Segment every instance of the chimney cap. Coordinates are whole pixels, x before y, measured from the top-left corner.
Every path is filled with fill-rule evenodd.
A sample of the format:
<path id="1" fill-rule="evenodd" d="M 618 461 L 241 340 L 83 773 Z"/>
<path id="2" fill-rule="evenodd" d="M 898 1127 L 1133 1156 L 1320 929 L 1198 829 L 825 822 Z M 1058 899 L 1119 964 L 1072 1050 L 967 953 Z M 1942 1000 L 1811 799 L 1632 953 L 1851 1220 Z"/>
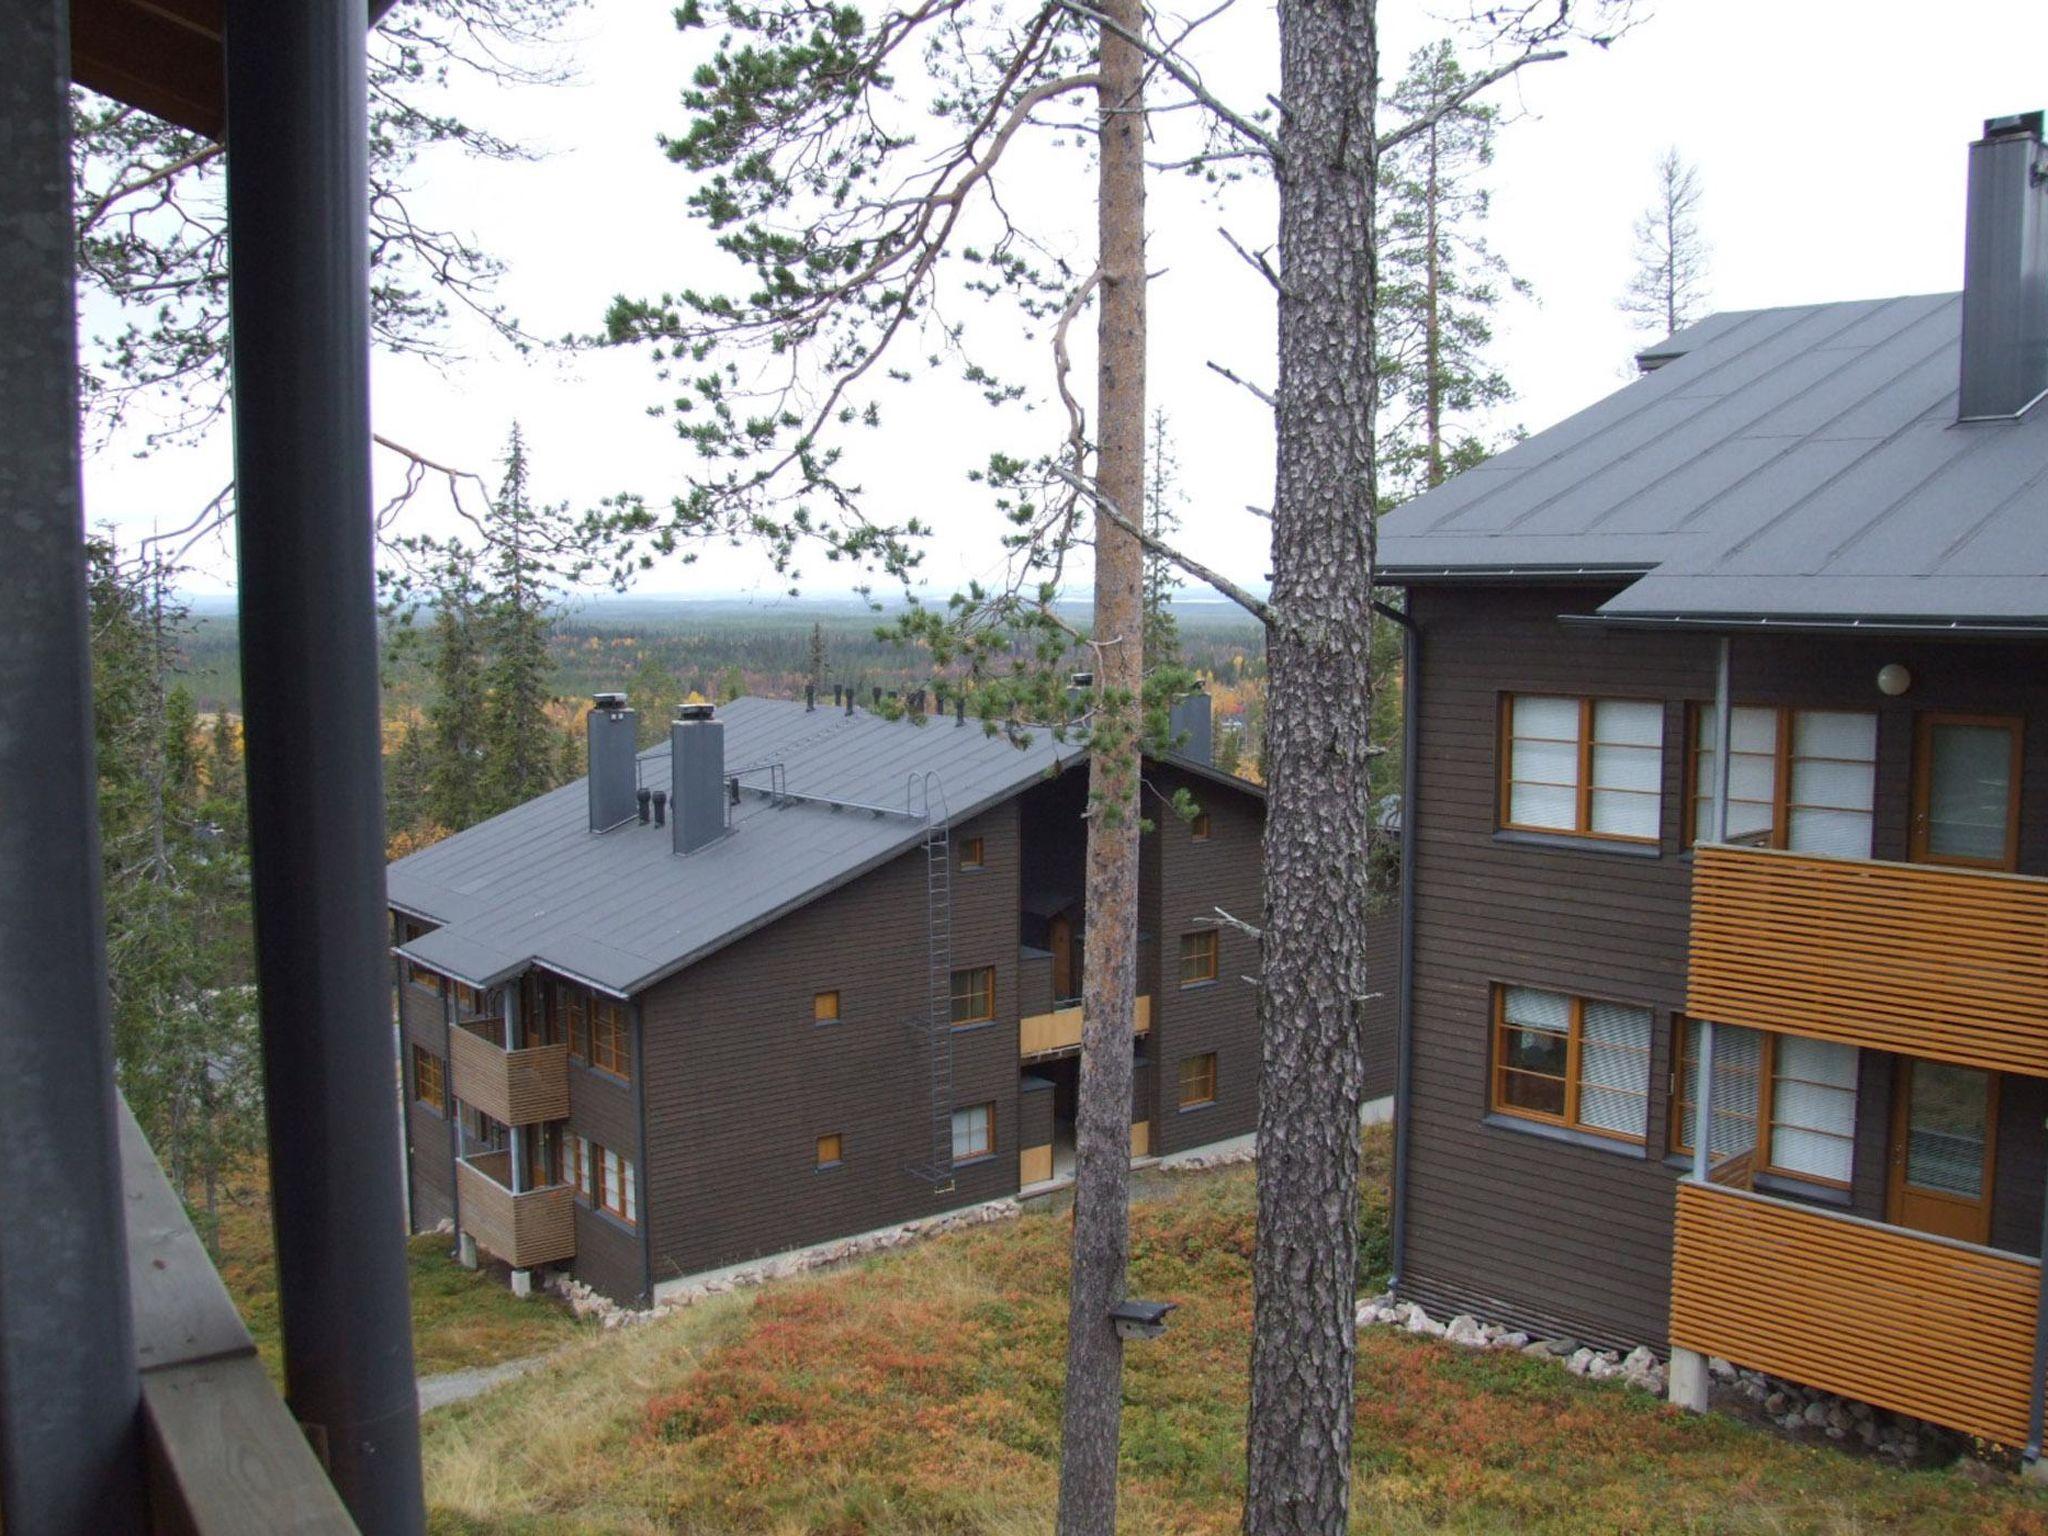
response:
<path id="1" fill-rule="evenodd" d="M 1093 688 L 1095 681 L 1093 671 L 1075 671 L 1070 675 L 1069 686 L 1078 689 Z"/>
<path id="2" fill-rule="evenodd" d="M 677 722 L 698 722 L 712 720 L 715 716 L 715 706 L 709 703 L 689 703 L 678 706 L 675 717 Z"/>
<path id="3" fill-rule="evenodd" d="M 2048 117 L 2041 109 L 2029 112 L 2012 114 L 1986 119 L 1983 126 L 1984 140 L 2023 135 L 2040 140 L 2044 133 L 2044 119 Z"/>
<path id="4" fill-rule="evenodd" d="M 628 703 L 628 695 L 624 692 L 606 691 L 593 694 L 593 704 L 595 708 L 606 710 L 620 710 L 626 708 Z"/>

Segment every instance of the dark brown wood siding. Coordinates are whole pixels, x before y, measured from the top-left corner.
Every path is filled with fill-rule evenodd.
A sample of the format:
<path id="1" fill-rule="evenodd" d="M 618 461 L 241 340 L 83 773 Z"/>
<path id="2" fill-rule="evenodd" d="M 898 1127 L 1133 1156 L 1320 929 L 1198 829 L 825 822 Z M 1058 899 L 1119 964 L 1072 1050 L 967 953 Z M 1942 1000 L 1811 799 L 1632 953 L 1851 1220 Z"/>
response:
<path id="1" fill-rule="evenodd" d="M 1407 1245 L 1401 1289 L 1436 1312 L 1470 1310 L 1610 1345 L 1665 1341 L 1676 1164 L 1666 1157 L 1673 1027 L 1683 1004 L 1691 861 L 1683 846 L 1688 703 L 1712 699 L 1716 646 L 1713 636 L 1611 631 L 1559 622 L 1559 614 L 1590 612 L 1607 594 L 1591 589 L 1419 589 L 1410 598 L 1422 638 L 1418 780 L 1408 799 L 1416 845 L 1414 1039 Z M 2048 677 L 2039 649 L 1782 636 L 1737 638 L 1731 665 L 1736 702 L 1875 710 L 1879 716 L 1875 856 L 1903 859 L 1908 849 L 1913 716 L 1925 708 L 2028 714 L 2021 870 L 2048 873 Z M 1500 699 L 1512 691 L 1662 699 L 1666 703 L 1662 838 L 1650 853 L 1547 844 L 1496 832 Z M 1646 1006 L 1655 1011 L 1648 1146 L 1640 1152 L 1599 1149 L 1493 1120 L 1488 1113 L 1490 991 L 1495 983 L 1521 983 Z M 2025 1084 L 2002 1104 L 1994 1240 L 2025 1248 L 2039 1232 L 2040 1084 Z M 1859 1076 L 1858 1137 L 1850 1209 L 1883 1218 L 1892 1060 L 1866 1050 Z M 1887 700 L 1874 685 L 1879 666 L 1904 662 L 1915 679 L 1906 697 Z"/>
<path id="2" fill-rule="evenodd" d="M 605 1146 L 638 1163 L 641 1157 L 637 1095 L 634 1084 L 571 1059 L 568 1069 L 570 1110 L 566 1124 L 568 1131 Z"/>
<path id="3" fill-rule="evenodd" d="M 579 1280 L 615 1301 L 629 1305 L 643 1302 L 643 1242 L 638 1230 L 602 1211 L 594 1210 L 577 1199 L 574 1203 L 576 1254 L 568 1267 Z"/>
<path id="4" fill-rule="evenodd" d="M 452 1219 L 454 1171 L 448 1119 L 414 1098 L 409 1050 L 405 1066 L 407 1103 L 405 1120 L 412 1195 L 412 1225 L 415 1232 L 427 1231 L 443 1220 Z"/>
<path id="5" fill-rule="evenodd" d="M 1369 1103 L 1389 1097 L 1395 1092 L 1397 1032 L 1400 988 L 1400 912 L 1398 903 L 1372 915 L 1368 922 L 1366 946 L 1368 986 L 1371 993 L 1363 1009 L 1362 1030 L 1365 1058 L 1364 1100 Z"/>
<path id="6" fill-rule="evenodd" d="M 1263 916 L 1262 867 L 1263 801 L 1168 765 L 1149 764 L 1146 778 L 1168 797 L 1184 786 L 1210 818 L 1210 836 L 1196 840 L 1190 823 L 1166 809 L 1155 813 L 1159 885 L 1145 922 L 1157 934 L 1150 1056 L 1156 1064 L 1156 1113 L 1151 1149 L 1162 1156 L 1256 1130 L 1259 1045 L 1255 988 L 1242 979 L 1259 973 L 1258 942 L 1243 931 L 1212 921 L 1217 908 L 1256 926 Z M 1213 928 L 1219 935 L 1218 980 L 1184 988 L 1179 983 L 1181 935 Z M 1217 1098 L 1208 1106 L 1179 1109 L 1179 1069 L 1183 1059 L 1213 1051 L 1217 1056 Z"/>
<path id="7" fill-rule="evenodd" d="M 926 870 L 921 849 L 901 857 L 650 990 L 642 1000 L 649 1138 L 645 1185 L 656 1282 L 1001 1196 L 1017 1189 L 1018 817 L 1014 800 L 955 829 L 955 838 L 983 837 L 984 866 L 954 874 L 953 966 L 996 969 L 996 1021 L 953 1032 L 954 1105 L 996 1104 L 994 1155 L 958 1170 L 953 1189 L 939 1193 L 909 1171 L 930 1156 L 933 1121 L 927 1092 L 929 1048 L 913 1027 L 926 1017 Z M 840 1166 L 815 1168 L 815 1139 L 829 1132 L 843 1137 Z M 832 988 L 841 994 L 837 1023 L 813 1023 L 812 996 Z"/>

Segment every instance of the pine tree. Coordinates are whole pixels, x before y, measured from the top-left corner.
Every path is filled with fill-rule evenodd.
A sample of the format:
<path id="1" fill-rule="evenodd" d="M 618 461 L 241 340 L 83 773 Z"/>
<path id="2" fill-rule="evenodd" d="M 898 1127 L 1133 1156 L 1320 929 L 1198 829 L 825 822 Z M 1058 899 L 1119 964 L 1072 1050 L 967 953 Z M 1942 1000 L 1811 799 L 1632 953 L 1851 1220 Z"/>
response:
<path id="1" fill-rule="evenodd" d="M 435 693 L 425 710 L 428 756 L 424 810 L 431 821 L 450 831 L 464 828 L 487 816 L 487 771 L 484 757 L 488 735 L 482 596 L 474 574 L 475 560 L 467 551 L 450 552 L 440 567 L 427 641 L 429 674 Z"/>
<path id="2" fill-rule="evenodd" d="M 1151 539 L 1165 543 L 1178 533 L 1181 522 L 1178 510 L 1185 499 L 1179 488 L 1179 463 L 1170 435 L 1168 418 L 1162 408 L 1152 412 L 1145 490 L 1145 531 Z M 1144 567 L 1143 606 L 1145 621 L 1144 655 L 1147 668 L 1178 667 L 1182 659 L 1178 623 L 1171 609 L 1178 576 L 1170 562 L 1155 551 L 1146 553 Z"/>
<path id="3" fill-rule="evenodd" d="M 1528 288 L 1487 245 L 1484 232 L 1491 201 L 1482 177 L 1492 162 L 1500 109 L 1476 99 L 1459 99 L 1471 82 L 1448 39 L 1416 51 L 1388 100 L 1396 114 L 1430 124 L 1381 159 L 1377 210 L 1378 302 L 1376 318 L 1381 387 L 1378 422 L 1381 505 L 1393 506 L 1485 457 L 1492 449 L 1478 429 L 1486 414 L 1513 399 L 1512 386 L 1484 357 L 1492 338 L 1492 317 L 1507 292 L 1527 294 Z"/>
<path id="4" fill-rule="evenodd" d="M 825 687 L 827 671 L 827 659 L 826 646 L 821 622 L 813 621 L 809 639 L 807 682 L 809 687 L 820 694 Z"/>
<path id="5" fill-rule="evenodd" d="M 1634 270 L 1618 307 L 1636 320 L 1639 329 L 1660 337 L 1674 334 L 1698 317 L 1707 295 L 1708 245 L 1698 216 L 1703 195 L 1697 168 L 1684 162 L 1675 146 L 1661 156 L 1656 167 L 1656 193 L 1653 203 L 1637 220 L 1634 233 Z"/>
<path id="6" fill-rule="evenodd" d="M 523 433 L 515 422 L 508 439 L 501 484 L 487 525 L 491 541 L 490 582 L 481 607 L 484 650 L 481 744 L 484 756 L 480 811 L 486 817 L 514 807 L 562 782 L 563 755 L 560 734 L 548 716 L 552 665 L 547 646 L 554 604 L 544 552 L 547 520 L 558 513 L 532 505 Z"/>

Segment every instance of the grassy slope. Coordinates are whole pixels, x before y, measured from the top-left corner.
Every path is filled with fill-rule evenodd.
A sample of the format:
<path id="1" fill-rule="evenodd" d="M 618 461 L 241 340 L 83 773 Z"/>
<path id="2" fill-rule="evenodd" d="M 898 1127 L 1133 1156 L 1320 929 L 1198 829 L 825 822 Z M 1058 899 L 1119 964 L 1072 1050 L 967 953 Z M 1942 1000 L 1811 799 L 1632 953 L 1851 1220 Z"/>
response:
<path id="1" fill-rule="evenodd" d="M 414 1343 L 418 1371 L 422 1376 L 543 1353 L 589 1331 L 553 1299 L 512 1297 L 502 1275 L 464 1270 L 449 1258 L 450 1238 L 429 1234 L 411 1241 L 408 1258 L 413 1299 Z M 225 1205 L 222 1216 L 220 1271 L 274 1378 L 282 1380 L 278 1308 L 267 1203 L 261 1194 Z"/>
<path id="2" fill-rule="evenodd" d="M 434 1530 L 444 1536 L 615 1533 L 1043 1533 L 1051 1529 L 1064 1307 L 1066 1219 L 1046 1212 L 943 1239 L 835 1274 L 773 1286 L 594 1343 L 554 1368 L 430 1420 L 426 1443 Z M 1903 1473 L 1830 1449 L 1801 1447 L 1725 1419 L 1685 1417 L 1618 1386 L 1588 1383 L 1516 1355 L 1477 1355 L 1375 1330 L 1361 1344 L 1356 1530 L 1380 1532 L 2005 1532 L 2048 1536 L 2048 1504 L 2017 1487 L 1978 1488 L 1956 1472 Z M 1232 1533 L 1241 1496 L 1252 1198 L 1248 1171 L 1181 1178 L 1137 1209 L 1134 1291 L 1181 1301 L 1168 1337 L 1128 1353 L 1123 1529 L 1147 1533 Z"/>

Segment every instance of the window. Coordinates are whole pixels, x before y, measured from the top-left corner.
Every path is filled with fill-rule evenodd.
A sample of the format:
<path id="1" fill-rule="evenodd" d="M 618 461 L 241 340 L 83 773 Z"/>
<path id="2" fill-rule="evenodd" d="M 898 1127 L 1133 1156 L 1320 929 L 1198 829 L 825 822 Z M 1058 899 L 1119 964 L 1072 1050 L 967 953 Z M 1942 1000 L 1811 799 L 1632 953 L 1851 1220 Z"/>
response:
<path id="1" fill-rule="evenodd" d="M 572 1136 L 564 1148 L 564 1180 L 574 1188 L 583 1202 L 606 1211 L 628 1224 L 636 1224 L 638 1213 L 637 1179 L 634 1164 L 617 1153 L 581 1136 Z"/>
<path id="2" fill-rule="evenodd" d="M 952 1116 L 952 1157 L 956 1164 L 993 1155 L 995 1104 L 991 1102 L 955 1110 Z"/>
<path id="3" fill-rule="evenodd" d="M 837 990 L 815 992 L 813 1003 L 813 1019 L 817 1023 L 836 1022 L 841 1016 L 841 1007 L 840 994 Z"/>
<path id="4" fill-rule="evenodd" d="M 570 1053 L 579 1060 L 589 1060 L 591 1051 L 590 1026 L 591 996 L 585 988 L 565 982 L 558 985 L 557 1000 L 566 1019 Z"/>
<path id="5" fill-rule="evenodd" d="M 627 1005 L 616 1000 L 592 997 L 590 1009 L 590 1065 L 622 1078 L 631 1079 L 631 1061 Z"/>
<path id="6" fill-rule="evenodd" d="M 1198 811 L 1189 822 L 1191 840 L 1196 841 L 1206 841 L 1210 839 L 1212 828 L 1210 814 L 1205 811 Z"/>
<path id="7" fill-rule="evenodd" d="M 1912 858 L 1917 861 L 2009 870 L 2016 868 L 2023 727 L 2019 719 L 1945 714 L 1922 715 L 1917 722 L 1913 811 Z"/>
<path id="8" fill-rule="evenodd" d="M 954 971 L 951 975 L 951 1022 L 957 1026 L 989 1021 L 994 1018 L 995 972 L 993 966 Z"/>
<path id="9" fill-rule="evenodd" d="M 1179 1065 L 1179 1108 L 1186 1109 L 1214 1103 L 1216 1096 L 1217 1068 L 1217 1055 L 1213 1051 L 1183 1058 Z"/>
<path id="10" fill-rule="evenodd" d="M 484 1015 L 487 1008 L 487 999 L 482 991 L 459 981 L 453 981 L 451 985 L 458 1018 L 471 1019 Z"/>
<path id="11" fill-rule="evenodd" d="M 1514 695 L 1505 698 L 1499 819 L 1505 828 L 1564 832 L 1654 844 L 1660 834 L 1663 706 L 1656 701 Z"/>
<path id="12" fill-rule="evenodd" d="M 568 1138 L 564 1151 L 564 1181 L 572 1186 L 586 1204 L 596 1204 L 596 1162 L 593 1154 L 597 1150 L 589 1140 L 579 1135 Z"/>
<path id="13" fill-rule="evenodd" d="M 412 1048 L 414 1096 L 417 1101 L 440 1113 L 446 1114 L 447 1102 L 444 1070 L 442 1060 L 415 1043 Z"/>
<path id="14" fill-rule="evenodd" d="M 1858 1060 L 1857 1048 L 1839 1043 L 1723 1025 L 1715 1026 L 1710 1154 L 1715 1166 L 1747 1158 L 1752 1169 L 1846 1188 L 1853 1172 Z M 1681 1021 L 1678 1053 L 1682 1062 L 1672 1108 L 1671 1140 L 1676 1151 L 1690 1155 L 1698 1067 L 1696 1032 L 1689 1021 Z"/>
<path id="15" fill-rule="evenodd" d="M 960 867 L 968 871 L 983 868 L 985 853 L 985 842 L 981 836 L 963 838 L 960 844 Z"/>
<path id="16" fill-rule="evenodd" d="M 541 1125 L 529 1126 L 521 1140 L 526 1158 L 525 1189 L 541 1189 L 565 1182 L 564 1134 L 559 1122 Z"/>
<path id="17" fill-rule="evenodd" d="M 816 1141 L 816 1166 L 820 1170 L 839 1166 L 843 1160 L 843 1141 L 840 1133 L 827 1133 L 818 1137 Z"/>
<path id="18" fill-rule="evenodd" d="M 1638 1144 L 1646 1140 L 1652 1017 L 1649 1009 L 1518 986 L 1496 987 L 1493 1110 Z"/>
<path id="19" fill-rule="evenodd" d="M 1876 722 L 1875 713 L 1738 706 L 1731 709 L 1727 841 L 1839 857 L 1870 858 L 1875 790 Z M 1690 803 L 1694 843 L 1711 840 L 1715 777 L 1715 721 L 1712 706 L 1696 705 L 1693 710 Z"/>
<path id="20" fill-rule="evenodd" d="M 1182 935 L 1180 939 L 1180 984 L 1183 988 L 1216 981 L 1220 971 L 1220 935 L 1215 929 Z"/>
<path id="21" fill-rule="evenodd" d="M 402 962 L 407 983 L 437 998 L 442 995 L 442 979 L 435 973 L 408 959 Z"/>

